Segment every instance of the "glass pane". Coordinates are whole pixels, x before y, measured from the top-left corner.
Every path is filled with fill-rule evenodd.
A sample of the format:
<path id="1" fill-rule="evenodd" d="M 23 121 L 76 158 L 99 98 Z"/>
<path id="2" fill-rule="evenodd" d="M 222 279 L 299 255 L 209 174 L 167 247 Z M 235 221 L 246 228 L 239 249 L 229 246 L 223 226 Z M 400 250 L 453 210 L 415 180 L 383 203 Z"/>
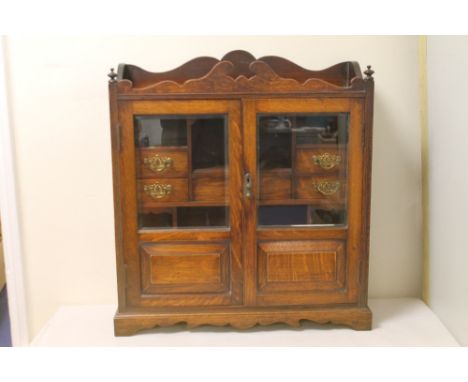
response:
<path id="1" fill-rule="evenodd" d="M 158 228 L 173 228 L 182 227 L 186 228 L 207 227 L 224 227 L 229 226 L 228 217 L 228 207 L 176 207 L 172 208 L 163 208 L 159 209 L 155 208 L 147 211 L 140 211 L 139 216 L 139 228 L 145 229 Z"/>
<path id="2" fill-rule="evenodd" d="M 228 207 L 188 207 L 186 208 L 178 208 L 177 223 L 179 227 L 219 227 L 228 226 L 227 216 L 228 216 Z"/>
<path id="3" fill-rule="evenodd" d="M 143 116 L 136 116 L 135 118 L 136 130 L 136 147 L 143 147 L 168 146 L 187 146 L 187 120 L 179 117 L 165 117 Z"/>
<path id="4" fill-rule="evenodd" d="M 326 114 L 300 113 L 296 114 L 262 114 L 257 116 L 258 145 L 257 149 L 258 171 L 258 225 L 264 226 L 346 225 L 346 204 L 348 124 L 349 117 L 347 113 Z"/>
<path id="5" fill-rule="evenodd" d="M 138 197 L 138 226 L 145 229 L 158 228 L 171 229 L 195 227 L 229 227 L 228 190 L 228 150 L 227 119 L 225 115 L 184 115 L 172 116 L 146 115 L 134 117 Z"/>

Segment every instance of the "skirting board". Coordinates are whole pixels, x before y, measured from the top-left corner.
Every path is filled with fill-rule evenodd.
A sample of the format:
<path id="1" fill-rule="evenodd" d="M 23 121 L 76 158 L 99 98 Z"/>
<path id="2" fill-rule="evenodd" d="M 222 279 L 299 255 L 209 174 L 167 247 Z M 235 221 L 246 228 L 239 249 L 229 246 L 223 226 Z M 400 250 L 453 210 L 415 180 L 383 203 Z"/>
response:
<path id="1" fill-rule="evenodd" d="M 370 330 L 372 314 L 368 308 L 352 308 L 304 309 L 277 310 L 273 309 L 263 310 L 258 309 L 240 310 L 236 312 L 216 311 L 208 312 L 204 311 L 197 313 L 161 313 L 155 314 L 147 313 L 143 314 L 133 313 L 117 313 L 114 319 L 115 335 L 121 336 L 132 335 L 140 330 L 171 326 L 180 323 L 186 323 L 186 328 L 191 329 L 202 325 L 223 326 L 228 325 L 236 329 L 248 329 L 258 325 L 264 326 L 279 323 L 283 323 L 293 327 L 300 327 L 301 321 L 305 320 L 323 324 L 331 323 L 345 325 L 356 330 Z"/>
<path id="2" fill-rule="evenodd" d="M 303 321 L 297 329 L 284 324 L 276 324 L 269 326 L 256 326 L 250 329 L 240 330 L 228 327 L 203 326 L 188 330 L 185 323 L 169 327 L 142 331 L 132 336 L 124 337 L 114 337 L 113 319 L 116 309 L 115 305 L 61 306 L 32 342 L 31 346 L 460 346 L 437 317 L 420 299 L 404 299 L 369 299 L 369 306 L 373 313 L 373 329 L 368 331 L 359 331 L 336 325 L 321 325 Z"/>

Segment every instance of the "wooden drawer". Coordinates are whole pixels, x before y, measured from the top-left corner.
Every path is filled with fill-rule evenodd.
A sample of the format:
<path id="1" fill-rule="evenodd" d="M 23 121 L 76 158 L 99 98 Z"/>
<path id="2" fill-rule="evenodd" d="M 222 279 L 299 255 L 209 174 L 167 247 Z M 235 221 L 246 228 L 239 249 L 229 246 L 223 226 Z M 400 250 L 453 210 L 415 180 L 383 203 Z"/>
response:
<path id="1" fill-rule="evenodd" d="M 188 153 L 186 148 L 182 147 L 173 147 L 169 148 L 165 147 L 163 148 L 142 148 L 137 151 L 137 166 L 138 176 L 141 178 L 170 177 L 183 177 L 187 176 L 188 170 Z"/>
<path id="2" fill-rule="evenodd" d="M 343 202 L 346 192 L 346 179 L 335 176 L 297 176 L 296 181 L 296 198 L 300 199 L 323 200 L 329 200 L 339 202 Z"/>
<path id="3" fill-rule="evenodd" d="M 296 148 L 295 168 L 297 172 L 319 174 L 336 173 L 343 172 L 346 168 L 346 163 L 345 150 L 335 145 L 309 145 L 305 146 L 298 145 Z"/>
<path id="4" fill-rule="evenodd" d="M 228 189 L 227 174 L 224 167 L 220 167 L 218 168 L 198 169 L 192 172 L 192 198 L 196 201 L 211 201 L 223 203 L 229 199 Z"/>
<path id="5" fill-rule="evenodd" d="M 265 200 L 272 200 L 291 199 L 291 169 L 279 169 L 277 170 L 270 170 L 262 171 L 260 177 L 260 199 Z"/>
<path id="6" fill-rule="evenodd" d="M 149 207 L 167 202 L 182 201 L 188 201 L 188 183 L 187 179 L 181 178 L 159 178 L 157 179 L 147 179 L 138 181 L 138 188 L 139 200 L 142 207 Z"/>

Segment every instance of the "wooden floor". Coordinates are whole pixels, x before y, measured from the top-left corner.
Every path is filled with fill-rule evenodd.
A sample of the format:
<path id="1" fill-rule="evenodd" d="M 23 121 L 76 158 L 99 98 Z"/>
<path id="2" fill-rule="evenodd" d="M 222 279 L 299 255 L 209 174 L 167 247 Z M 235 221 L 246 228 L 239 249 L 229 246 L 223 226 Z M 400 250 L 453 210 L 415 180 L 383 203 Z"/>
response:
<path id="1" fill-rule="evenodd" d="M 62 306 L 44 327 L 32 343 L 33 346 L 460 346 L 435 315 L 420 299 L 375 299 L 368 302 L 374 314 L 373 331 L 354 331 L 345 327 L 331 326 L 320 326 L 306 321 L 299 329 L 293 329 L 283 325 L 274 325 L 270 327 L 257 327 L 242 331 L 226 327 L 219 328 L 206 326 L 186 331 L 184 325 L 142 332 L 130 337 L 113 337 L 113 316 L 115 312 L 115 306 L 109 305 L 81 306 Z"/>

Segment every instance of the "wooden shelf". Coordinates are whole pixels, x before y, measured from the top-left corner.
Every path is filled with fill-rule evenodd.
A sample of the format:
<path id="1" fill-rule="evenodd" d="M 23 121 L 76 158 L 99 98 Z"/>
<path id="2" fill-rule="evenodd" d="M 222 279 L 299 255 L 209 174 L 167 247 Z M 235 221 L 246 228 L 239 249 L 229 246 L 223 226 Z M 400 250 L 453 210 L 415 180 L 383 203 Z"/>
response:
<path id="1" fill-rule="evenodd" d="M 258 200 L 258 205 L 262 206 L 297 205 L 303 205 L 326 206 L 334 206 L 345 207 L 345 202 L 338 202 L 325 200 L 317 201 L 319 200 L 303 199 L 284 199 L 282 200 Z"/>
<path id="2" fill-rule="evenodd" d="M 171 207 L 219 207 L 228 206 L 229 201 L 223 202 L 225 203 L 213 201 L 175 201 L 173 202 L 166 202 L 162 203 L 156 207 L 140 207 L 138 212 L 146 213 L 150 212 L 154 210 L 158 210 Z"/>

